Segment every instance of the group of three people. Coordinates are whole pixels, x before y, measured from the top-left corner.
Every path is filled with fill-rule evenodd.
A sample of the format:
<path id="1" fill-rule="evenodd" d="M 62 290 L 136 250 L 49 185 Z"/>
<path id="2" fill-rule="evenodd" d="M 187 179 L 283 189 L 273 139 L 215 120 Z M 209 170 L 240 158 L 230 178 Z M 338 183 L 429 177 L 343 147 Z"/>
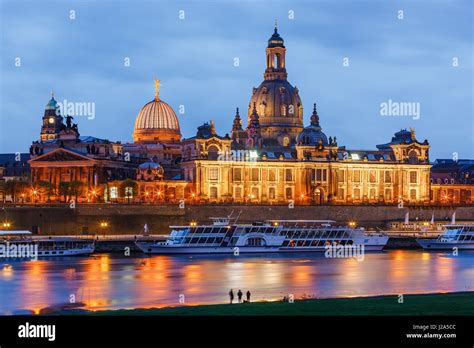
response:
<path id="1" fill-rule="evenodd" d="M 238 301 L 238 303 L 242 303 L 242 299 L 243 295 L 242 291 L 239 289 L 237 293 Z M 230 302 L 232 305 L 234 298 L 234 293 L 233 289 L 230 289 L 229 294 Z M 249 290 L 246 293 L 246 302 L 250 302 L 250 300 L 251 294 Z"/>

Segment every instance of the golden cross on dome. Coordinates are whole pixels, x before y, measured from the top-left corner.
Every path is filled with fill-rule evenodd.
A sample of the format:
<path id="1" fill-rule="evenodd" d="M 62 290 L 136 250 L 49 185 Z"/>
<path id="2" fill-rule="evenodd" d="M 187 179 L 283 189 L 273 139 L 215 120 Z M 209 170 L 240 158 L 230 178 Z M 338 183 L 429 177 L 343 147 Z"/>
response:
<path id="1" fill-rule="evenodd" d="M 155 87 L 155 99 L 158 100 L 159 98 L 159 94 L 160 80 L 156 79 L 154 79 Z"/>

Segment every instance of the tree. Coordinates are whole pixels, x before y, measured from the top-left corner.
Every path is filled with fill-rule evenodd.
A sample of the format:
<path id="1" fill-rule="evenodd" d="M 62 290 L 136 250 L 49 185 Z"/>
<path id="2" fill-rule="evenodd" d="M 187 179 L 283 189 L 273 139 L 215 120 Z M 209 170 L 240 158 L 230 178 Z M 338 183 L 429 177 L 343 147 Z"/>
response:
<path id="1" fill-rule="evenodd" d="M 78 200 L 78 196 L 80 196 L 83 192 L 84 186 L 85 186 L 83 182 L 79 181 L 72 181 L 69 183 L 69 187 L 70 195 L 75 197 L 75 202 L 79 201 Z"/>
<path id="2" fill-rule="evenodd" d="M 16 188 L 18 181 L 14 179 L 13 180 L 9 180 L 5 182 L 5 194 L 11 196 L 13 203 L 15 200 Z"/>
<path id="3" fill-rule="evenodd" d="M 120 184 L 119 189 L 119 193 L 122 198 L 126 198 L 128 201 L 129 204 L 131 199 L 131 198 L 138 193 L 138 184 L 134 181 L 130 179 L 126 179 Z"/>
<path id="4" fill-rule="evenodd" d="M 70 189 L 69 182 L 60 182 L 58 186 L 58 195 L 63 196 L 64 200 L 64 202 L 67 202 L 67 199 L 70 194 Z"/>
<path id="5" fill-rule="evenodd" d="M 28 196 L 30 194 L 31 190 L 32 187 L 30 183 L 26 181 L 18 181 L 15 188 L 16 193 L 17 197 L 19 194 L 22 198 L 22 203 L 24 203 L 24 198 Z"/>
<path id="6" fill-rule="evenodd" d="M 38 184 L 40 195 L 46 195 L 48 199 L 49 202 L 51 198 L 51 197 L 54 193 L 54 187 L 50 182 L 46 181 L 39 181 Z"/>
<path id="7" fill-rule="evenodd" d="M 2 198 L 3 196 L 3 200 L 5 203 L 6 189 L 6 182 L 4 180 L 0 180 L 0 191 Z"/>

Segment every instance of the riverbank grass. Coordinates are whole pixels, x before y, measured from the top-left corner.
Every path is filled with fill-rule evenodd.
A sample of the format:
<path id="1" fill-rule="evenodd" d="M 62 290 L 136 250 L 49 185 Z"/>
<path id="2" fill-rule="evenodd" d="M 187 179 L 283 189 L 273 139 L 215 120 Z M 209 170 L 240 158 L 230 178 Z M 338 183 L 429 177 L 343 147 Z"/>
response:
<path id="1" fill-rule="evenodd" d="M 429 294 L 423 295 L 403 295 L 403 302 L 399 296 L 387 296 L 331 299 L 318 299 L 296 300 L 292 303 L 280 301 L 272 302 L 256 302 L 250 303 L 189 306 L 143 309 L 98 311 L 89 313 L 89 315 L 140 315 L 181 316 L 185 315 L 192 316 L 266 316 L 270 315 L 281 316 L 291 315 L 318 316 L 347 316 L 370 315 L 385 316 L 450 315 L 474 315 L 474 292 L 463 292 L 461 293 Z"/>

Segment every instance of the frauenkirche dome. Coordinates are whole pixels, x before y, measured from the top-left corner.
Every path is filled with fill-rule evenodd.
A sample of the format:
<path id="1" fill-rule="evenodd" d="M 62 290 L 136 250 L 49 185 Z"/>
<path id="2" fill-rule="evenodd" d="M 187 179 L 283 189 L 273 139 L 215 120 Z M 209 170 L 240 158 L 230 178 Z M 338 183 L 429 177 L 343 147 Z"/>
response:
<path id="1" fill-rule="evenodd" d="M 159 81 L 155 79 L 155 98 L 151 101 L 143 106 L 136 119 L 133 134 L 133 139 L 135 143 L 176 143 L 180 141 L 181 136 L 178 118 L 171 106 L 159 99 Z"/>
<path id="2" fill-rule="evenodd" d="M 261 129 L 261 133 L 264 145 L 281 145 L 286 146 L 295 144 L 298 133 L 303 129 L 303 105 L 297 88 L 291 85 L 288 81 L 285 60 L 286 49 L 284 45 L 284 41 L 279 34 L 276 25 L 274 32 L 268 41 L 268 45 L 266 49 L 266 69 L 264 75 L 264 81 L 256 88 L 254 88 L 249 104 L 248 111 L 249 123 L 254 105 L 259 118 Z"/>

